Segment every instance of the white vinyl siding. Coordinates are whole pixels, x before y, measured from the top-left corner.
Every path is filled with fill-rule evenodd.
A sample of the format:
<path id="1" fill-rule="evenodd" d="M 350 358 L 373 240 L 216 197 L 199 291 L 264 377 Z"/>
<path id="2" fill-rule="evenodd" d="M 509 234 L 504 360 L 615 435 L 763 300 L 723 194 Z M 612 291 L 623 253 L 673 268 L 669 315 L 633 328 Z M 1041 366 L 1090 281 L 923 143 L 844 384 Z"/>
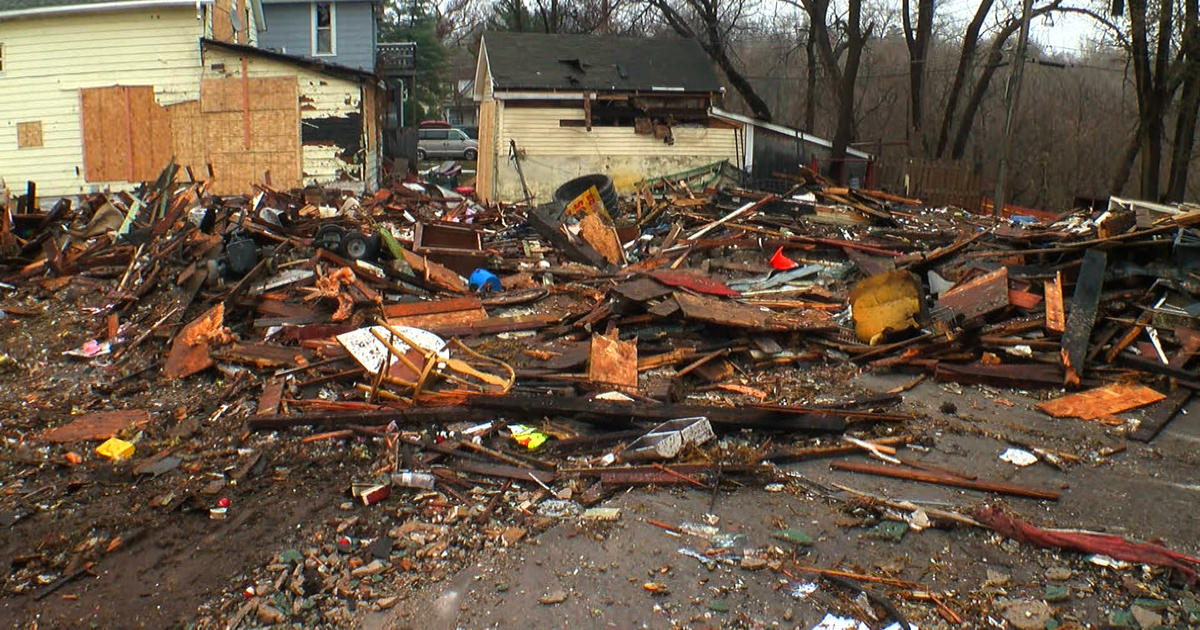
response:
<path id="1" fill-rule="evenodd" d="M 143 8 L 0 22 L 0 40 L 3 44 L 5 72 L 0 81 L 0 174 L 11 187 L 34 179 L 42 196 L 71 195 L 120 186 L 122 182 L 85 183 L 83 175 L 82 122 L 80 88 L 115 86 L 153 86 L 157 103 L 167 105 L 199 98 L 200 53 L 199 42 L 203 27 L 193 6 L 152 9 Z M 41 120 L 43 136 L 41 147 L 17 149 L 17 122 Z M 96 46 L 97 33 L 120 34 Z"/>

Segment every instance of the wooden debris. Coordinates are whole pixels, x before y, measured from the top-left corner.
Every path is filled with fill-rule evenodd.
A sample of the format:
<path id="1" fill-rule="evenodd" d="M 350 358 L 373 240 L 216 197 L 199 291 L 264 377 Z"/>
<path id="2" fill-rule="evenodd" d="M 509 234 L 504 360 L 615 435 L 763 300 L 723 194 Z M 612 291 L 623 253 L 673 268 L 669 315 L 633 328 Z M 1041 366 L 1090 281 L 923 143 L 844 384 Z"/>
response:
<path id="1" fill-rule="evenodd" d="M 902 479 L 940 485 L 944 485 L 1035 499 L 1058 500 L 1060 493 L 1056 491 L 1033 488 L 997 481 L 973 480 L 950 474 L 893 466 L 847 461 L 838 461 L 830 464 L 833 469 Z"/>
<path id="2" fill-rule="evenodd" d="M 1010 306 L 1007 267 L 1002 267 L 996 270 L 965 282 L 952 288 L 941 295 L 937 303 L 938 307 L 967 320 L 978 318 Z"/>
<path id="3" fill-rule="evenodd" d="M 1085 252 L 1077 281 L 1069 315 L 1065 325 L 1061 353 L 1065 384 L 1077 386 L 1085 372 L 1088 344 L 1097 314 L 1106 266 L 1107 256 L 1103 250 L 1090 249 Z"/>
<path id="4" fill-rule="evenodd" d="M 610 387 L 625 391 L 636 391 L 638 387 L 638 370 L 637 339 L 626 341 L 619 341 L 615 329 L 611 335 L 592 334 L 588 363 L 588 378 L 592 383 L 605 387 Z"/>
<path id="5" fill-rule="evenodd" d="M 44 431 L 38 435 L 38 439 L 49 442 L 60 443 L 71 443 L 85 441 L 100 441 L 109 439 L 128 427 L 140 427 L 149 423 L 151 419 L 149 412 L 142 409 L 125 409 L 127 410 L 104 411 L 88 413 L 77 417 L 68 424 Z"/>
<path id="6" fill-rule="evenodd" d="M 1043 412 L 1055 418 L 1077 418 L 1085 420 L 1092 420 L 1144 406 L 1164 399 L 1165 395 L 1147 387 L 1139 385 L 1127 385 L 1118 383 L 1105 386 L 1051 400 L 1038 403 L 1037 408 Z"/>

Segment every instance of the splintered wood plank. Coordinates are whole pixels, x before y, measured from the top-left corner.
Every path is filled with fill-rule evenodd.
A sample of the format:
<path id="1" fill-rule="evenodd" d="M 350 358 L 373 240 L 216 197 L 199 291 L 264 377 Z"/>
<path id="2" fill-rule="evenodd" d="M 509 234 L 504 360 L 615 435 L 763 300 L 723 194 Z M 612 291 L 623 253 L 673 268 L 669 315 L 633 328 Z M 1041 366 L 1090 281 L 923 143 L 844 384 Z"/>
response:
<path id="1" fill-rule="evenodd" d="M 1053 281 L 1048 280 L 1044 282 L 1045 305 L 1045 327 L 1048 331 L 1062 333 L 1065 328 L 1065 315 L 1063 302 L 1062 281 L 1062 275 L 1060 270 Z"/>
<path id="2" fill-rule="evenodd" d="M 1192 398 L 1193 392 L 1190 388 L 1180 387 L 1173 391 L 1164 399 L 1140 411 L 1142 417 L 1137 429 L 1130 435 L 1131 439 L 1148 443 L 1169 423 L 1188 402 Z"/>
<path id="3" fill-rule="evenodd" d="M 164 376 L 169 379 L 184 378 L 210 367 L 214 363 L 209 354 L 210 340 L 221 336 L 221 330 L 223 326 L 224 306 L 222 301 L 186 325 L 175 338 L 163 370 Z"/>
<path id="4" fill-rule="evenodd" d="M 610 263 L 615 265 L 624 263 L 624 252 L 614 229 L 595 213 L 588 213 L 579 223 L 580 237 L 594 249 Z"/>
<path id="5" fill-rule="evenodd" d="M 113 437 L 122 430 L 131 425 L 141 426 L 149 423 L 151 419 L 149 411 L 141 409 L 124 409 L 126 410 L 105 411 L 89 413 L 78 417 L 68 424 L 44 431 L 38 437 L 43 441 L 59 443 L 69 443 L 93 440 L 106 440 Z"/>
<path id="6" fill-rule="evenodd" d="M 1081 265 L 1069 313 L 1063 334 L 1061 356 L 1065 374 L 1064 379 L 1066 384 L 1078 385 L 1085 372 L 1088 343 L 1095 323 L 1104 279 L 1107 258 L 1105 251 L 1090 249 L 1085 252 Z"/>
<path id="7" fill-rule="evenodd" d="M 1037 307 L 1041 302 L 1043 297 L 1024 290 L 1009 289 L 1009 302 L 1014 306 L 1026 310 L 1031 310 Z"/>
<path id="8" fill-rule="evenodd" d="M 424 282 L 437 288 L 454 293 L 468 293 L 468 287 L 466 283 L 457 273 L 438 263 L 431 261 L 424 257 L 403 249 L 401 251 L 408 265 L 422 278 Z"/>
<path id="9" fill-rule="evenodd" d="M 250 343 L 236 343 L 223 349 L 217 353 L 222 360 L 264 368 L 290 367 L 308 364 L 311 353 L 304 349 L 263 342 L 252 342 Z"/>
<path id="10" fill-rule="evenodd" d="M 1163 400 L 1166 396 L 1146 386 L 1121 384 L 1117 383 L 1039 403 L 1036 408 L 1055 418 L 1079 418 L 1085 420 L 1092 420 L 1143 406 Z"/>
<path id="11" fill-rule="evenodd" d="M 969 320 L 981 317 L 1004 308 L 1010 305 L 1007 267 L 1001 268 L 970 280 L 954 287 L 942 294 L 938 301 L 938 306 L 946 309 Z"/>
<path id="12" fill-rule="evenodd" d="M 796 310 L 780 313 L 735 302 L 680 292 L 676 292 L 673 297 L 687 318 L 731 327 L 778 331 L 817 330 L 832 329 L 835 325 L 830 314 L 816 310 Z"/>
<path id="13" fill-rule="evenodd" d="M 267 381 L 264 385 L 263 390 L 259 398 L 255 415 L 260 416 L 277 414 L 280 406 L 285 382 L 284 378 L 274 378 Z"/>
<path id="14" fill-rule="evenodd" d="M 620 341 L 614 332 L 613 337 L 597 334 L 592 335 L 588 364 L 588 378 L 591 382 L 605 386 L 610 386 L 629 391 L 636 391 L 638 386 L 638 373 L 637 340 Z"/>
<path id="15" fill-rule="evenodd" d="M 424 328 L 444 326 L 466 325 L 486 318 L 487 314 L 478 298 L 472 297 L 463 297 L 440 300 L 390 304 L 383 307 L 384 316 L 391 325 Z"/>

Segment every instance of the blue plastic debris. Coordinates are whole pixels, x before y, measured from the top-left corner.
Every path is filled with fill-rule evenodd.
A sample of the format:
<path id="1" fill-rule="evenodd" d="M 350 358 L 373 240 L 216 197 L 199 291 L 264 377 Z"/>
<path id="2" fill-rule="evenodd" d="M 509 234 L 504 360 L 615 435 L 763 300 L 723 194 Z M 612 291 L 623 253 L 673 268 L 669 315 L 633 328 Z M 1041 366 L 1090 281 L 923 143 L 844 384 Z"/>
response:
<path id="1" fill-rule="evenodd" d="M 471 290 L 483 292 L 490 291 L 502 291 L 502 286 L 500 280 L 494 273 L 482 268 L 480 268 L 473 271 L 469 278 L 469 286 Z"/>

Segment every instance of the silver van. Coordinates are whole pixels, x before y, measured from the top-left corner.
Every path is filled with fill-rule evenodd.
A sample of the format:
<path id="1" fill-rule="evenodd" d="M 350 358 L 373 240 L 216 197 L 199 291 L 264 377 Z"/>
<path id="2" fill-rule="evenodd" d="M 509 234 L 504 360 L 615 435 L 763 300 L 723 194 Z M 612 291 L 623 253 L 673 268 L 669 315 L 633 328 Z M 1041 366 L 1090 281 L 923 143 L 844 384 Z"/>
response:
<path id="1" fill-rule="evenodd" d="M 419 133 L 419 139 L 417 151 L 417 160 L 424 160 L 428 158 L 449 158 L 462 159 L 470 161 L 476 160 L 478 156 L 478 142 L 469 138 L 463 131 L 453 128 L 420 128 Z"/>

